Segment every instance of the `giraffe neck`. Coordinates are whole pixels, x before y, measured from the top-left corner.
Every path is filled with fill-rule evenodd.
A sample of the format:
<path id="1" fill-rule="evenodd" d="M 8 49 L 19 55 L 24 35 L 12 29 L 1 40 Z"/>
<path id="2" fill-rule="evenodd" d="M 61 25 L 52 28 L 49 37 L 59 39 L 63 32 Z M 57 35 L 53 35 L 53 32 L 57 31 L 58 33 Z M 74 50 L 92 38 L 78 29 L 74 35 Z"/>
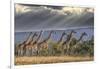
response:
<path id="1" fill-rule="evenodd" d="M 30 41 L 32 36 L 30 35 L 32 34 L 31 32 L 26 40 L 26 43 L 24 44 L 28 44 Z"/>
<path id="2" fill-rule="evenodd" d="M 78 47 L 77 46 L 80 42 L 84 36 L 85 35 L 81 35 L 77 42 L 74 46 L 74 47 Z"/>
<path id="3" fill-rule="evenodd" d="M 41 31 L 37 39 L 35 40 L 38 41 L 39 40 L 42 34 L 42 31 Z"/>
<path id="4" fill-rule="evenodd" d="M 70 44 L 72 40 L 73 36 L 72 38 L 73 34 L 72 31 L 67 37 L 67 39 L 65 43 L 68 44 Z"/>
<path id="5" fill-rule="evenodd" d="M 38 42 L 42 34 L 42 30 L 36 40 L 31 44 L 33 44 Z"/>
<path id="6" fill-rule="evenodd" d="M 57 44 L 61 42 L 62 42 L 64 35 L 62 34 L 60 39 L 58 40 Z"/>
<path id="7" fill-rule="evenodd" d="M 78 38 L 78 42 L 79 42 L 83 39 L 84 35 L 81 35 L 79 39 Z"/>
<path id="8" fill-rule="evenodd" d="M 29 43 L 29 44 L 34 42 L 34 39 L 36 35 L 36 33 L 34 33 Z"/>
<path id="9" fill-rule="evenodd" d="M 49 41 L 50 38 L 52 34 L 52 32 L 50 32 L 49 36 L 44 40 L 42 41 L 45 42 Z"/>

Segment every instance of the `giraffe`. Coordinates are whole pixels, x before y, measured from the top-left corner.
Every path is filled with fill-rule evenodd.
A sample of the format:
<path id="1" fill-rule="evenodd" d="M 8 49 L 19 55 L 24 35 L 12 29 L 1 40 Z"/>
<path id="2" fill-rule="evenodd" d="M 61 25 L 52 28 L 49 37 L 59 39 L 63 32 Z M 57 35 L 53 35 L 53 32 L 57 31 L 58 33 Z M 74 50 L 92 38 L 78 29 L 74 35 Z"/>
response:
<path id="1" fill-rule="evenodd" d="M 29 38 L 27 38 L 27 40 L 25 41 L 25 44 L 22 46 L 22 51 L 24 52 L 22 53 L 24 57 L 24 55 L 26 55 L 26 51 L 28 50 L 25 47 L 30 44 L 30 42 L 32 41 L 33 38 L 36 36 L 37 36 L 36 32 L 33 35 L 31 34 L 31 35 L 29 35 Z M 32 32 L 29 32 L 32 33 Z M 32 36 L 31 35 L 32 35 Z"/>
<path id="2" fill-rule="evenodd" d="M 62 45 L 64 49 L 63 52 L 64 50 L 64 55 L 66 52 L 66 55 L 69 55 L 70 45 L 71 42 L 74 34 L 76 33 L 73 29 L 67 36 L 66 40 L 64 41 Z"/>
<path id="3" fill-rule="evenodd" d="M 25 52 L 24 50 L 24 55 L 26 55 L 26 56 L 31 54 L 31 47 L 32 49 L 31 44 L 33 41 L 34 43 L 34 39 L 36 35 L 37 37 L 37 33 L 35 32 L 30 39 L 28 43 L 25 44 L 24 48 Z"/>
<path id="4" fill-rule="evenodd" d="M 66 35 L 65 31 L 64 31 L 61 36 L 59 40 L 57 42 L 57 47 L 58 45 L 57 49 L 59 50 L 63 50 L 63 46 L 62 45 L 63 41 L 63 37 Z"/>
<path id="5" fill-rule="evenodd" d="M 37 44 L 42 34 L 42 30 L 41 30 L 37 38 L 33 43 L 32 41 L 30 45 L 31 49 L 31 55 L 36 55 L 37 53 L 36 54 L 37 50 Z"/>
<path id="6" fill-rule="evenodd" d="M 47 38 L 42 41 L 38 43 L 37 48 L 37 55 L 39 55 L 41 50 L 43 49 L 47 49 L 48 51 L 48 43 L 52 34 L 54 31 L 50 31 L 50 32 Z"/>
<path id="7" fill-rule="evenodd" d="M 21 43 L 16 46 L 15 51 L 17 54 L 17 56 L 22 56 L 24 52 L 24 49 L 23 49 L 25 45 L 28 41 L 32 33 L 31 31 L 27 39 Z"/>
<path id="8" fill-rule="evenodd" d="M 28 45 L 35 41 L 35 39 L 34 41 L 35 36 L 39 36 L 37 34 L 37 32 L 33 32 L 35 33 L 31 36 L 33 37 L 29 37 L 31 38 L 26 42 L 26 45 Z"/>
<path id="9" fill-rule="evenodd" d="M 81 33 L 80 37 L 74 45 L 72 46 L 70 54 L 71 53 L 72 55 L 77 48 L 84 36 L 87 36 L 87 33 L 83 32 L 84 33 Z"/>
<path id="10" fill-rule="evenodd" d="M 72 47 L 77 48 L 77 46 L 83 38 L 85 36 L 87 36 L 87 33 L 83 32 L 80 37 L 77 41 L 77 43 Z"/>
<path id="11" fill-rule="evenodd" d="M 60 44 L 62 42 L 63 38 L 66 34 L 65 31 L 64 31 L 61 36 L 59 40 L 58 39 L 57 44 Z"/>
<path id="12" fill-rule="evenodd" d="M 22 52 L 23 52 L 21 48 L 22 48 L 23 45 L 24 47 L 25 41 L 23 41 L 23 42 L 15 46 L 15 55 L 17 56 L 21 56 Z"/>

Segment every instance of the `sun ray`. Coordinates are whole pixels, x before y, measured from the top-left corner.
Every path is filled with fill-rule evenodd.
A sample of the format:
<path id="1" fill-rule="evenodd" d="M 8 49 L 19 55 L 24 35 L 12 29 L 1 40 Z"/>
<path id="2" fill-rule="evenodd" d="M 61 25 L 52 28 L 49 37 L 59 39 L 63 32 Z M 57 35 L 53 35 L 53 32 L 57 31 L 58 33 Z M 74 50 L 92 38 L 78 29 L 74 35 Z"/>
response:
<path id="1" fill-rule="evenodd" d="M 31 11 L 30 7 L 21 5 L 19 4 L 15 4 L 15 9 L 16 13 L 25 13 Z"/>

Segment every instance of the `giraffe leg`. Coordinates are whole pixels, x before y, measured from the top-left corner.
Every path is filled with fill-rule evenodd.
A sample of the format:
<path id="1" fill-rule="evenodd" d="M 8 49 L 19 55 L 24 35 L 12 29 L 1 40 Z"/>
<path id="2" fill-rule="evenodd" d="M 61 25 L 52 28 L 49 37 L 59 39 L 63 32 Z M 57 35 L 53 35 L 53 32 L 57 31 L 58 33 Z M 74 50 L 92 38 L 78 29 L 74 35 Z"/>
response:
<path id="1" fill-rule="evenodd" d="M 18 56 L 20 56 L 20 52 L 21 54 L 20 50 L 21 51 L 19 48 L 18 52 Z"/>
<path id="2" fill-rule="evenodd" d="M 28 56 L 30 56 L 30 50 L 29 48 Z"/>
<path id="3" fill-rule="evenodd" d="M 25 55 L 28 56 L 28 49 L 27 47 Z"/>
<path id="4" fill-rule="evenodd" d="M 26 49 L 24 49 L 23 51 L 23 55 L 24 57 L 26 53 Z"/>
<path id="5" fill-rule="evenodd" d="M 30 50 L 30 56 L 32 56 L 32 47 Z"/>
<path id="6" fill-rule="evenodd" d="M 33 47 L 32 49 L 32 57 L 34 54 L 33 55 L 34 52 Z"/>
<path id="7" fill-rule="evenodd" d="M 27 56 L 29 55 L 29 49 L 27 49 L 26 57 Z"/>
<path id="8" fill-rule="evenodd" d="M 28 56 L 30 56 L 30 48 L 28 51 Z"/>
<path id="9" fill-rule="evenodd" d="M 32 56 L 36 55 L 36 51 L 33 47 L 32 52 Z"/>
<path id="10" fill-rule="evenodd" d="M 15 56 L 19 55 L 18 54 L 17 50 L 15 48 Z"/>
<path id="11" fill-rule="evenodd" d="M 21 48 L 20 55 L 21 56 L 23 56 L 23 50 Z"/>

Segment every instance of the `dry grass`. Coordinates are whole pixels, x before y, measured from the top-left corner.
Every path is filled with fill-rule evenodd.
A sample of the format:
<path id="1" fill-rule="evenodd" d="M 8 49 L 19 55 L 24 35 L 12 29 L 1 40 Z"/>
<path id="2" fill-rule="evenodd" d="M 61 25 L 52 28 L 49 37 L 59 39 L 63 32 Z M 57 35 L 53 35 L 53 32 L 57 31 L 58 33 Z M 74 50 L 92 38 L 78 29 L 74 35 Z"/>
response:
<path id="1" fill-rule="evenodd" d="M 83 57 L 79 57 L 65 56 L 46 56 L 48 57 L 43 56 L 39 56 L 27 57 L 23 56 L 25 57 L 15 57 L 15 65 L 23 65 L 36 64 L 42 64 L 53 63 L 57 63 L 68 62 L 72 62 L 85 61 L 93 61 L 93 57 L 89 57 L 87 56 Z"/>

